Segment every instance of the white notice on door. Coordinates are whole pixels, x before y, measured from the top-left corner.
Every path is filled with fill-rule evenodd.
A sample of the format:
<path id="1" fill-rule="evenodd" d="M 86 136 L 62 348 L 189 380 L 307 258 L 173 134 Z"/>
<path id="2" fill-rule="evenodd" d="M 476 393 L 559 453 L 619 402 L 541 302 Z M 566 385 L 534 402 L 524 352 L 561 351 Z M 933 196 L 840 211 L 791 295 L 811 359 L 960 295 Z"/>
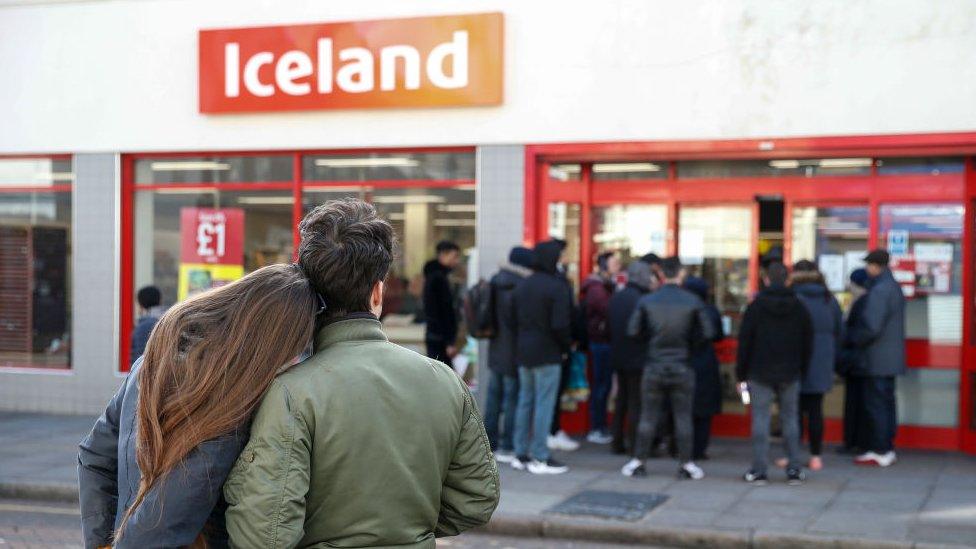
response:
<path id="1" fill-rule="evenodd" d="M 681 262 L 686 265 L 700 265 L 704 263 L 705 245 L 705 234 L 703 230 L 699 229 L 681 229 L 679 232 L 679 257 Z"/>
<path id="2" fill-rule="evenodd" d="M 819 257 L 818 264 L 820 270 L 824 277 L 828 289 L 833 292 L 843 291 L 845 287 L 845 263 L 844 256 L 839 254 L 824 254 Z"/>
<path id="3" fill-rule="evenodd" d="M 918 242 L 913 245 L 914 257 L 916 262 L 952 262 L 953 256 L 953 246 L 949 243 Z"/>

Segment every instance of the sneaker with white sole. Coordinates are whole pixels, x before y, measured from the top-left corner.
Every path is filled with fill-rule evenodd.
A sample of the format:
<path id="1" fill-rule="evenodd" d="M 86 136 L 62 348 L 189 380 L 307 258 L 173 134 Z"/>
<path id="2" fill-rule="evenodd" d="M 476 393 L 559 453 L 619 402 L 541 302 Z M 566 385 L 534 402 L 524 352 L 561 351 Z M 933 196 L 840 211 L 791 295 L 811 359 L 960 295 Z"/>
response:
<path id="1" fill-rule="evenodd" d="M 681 466 L 678 473 L 678 477 L 682 479 L 699 480 L 704 478 L 705 474 L 703 470 L 693 462 L 687 462 Z"/>
<path id="2" fill-rule="evenodd" d="M 517 456 L 510 462 L 510 466 L 514 469 L 520 471 L 526 471 L 528 464 L 531 460 L 528 456 Z"/>
<path id="3" fill-rule="evenodd" d="M 506 463 L 511 464 L 516 458 L 514 452 L 509 450 L 499 450 L 494 453 L 495 459 L 497 463 Z"/>
<path id="4" fill-rule="evenodd" d="M 634 458 L 622 467 L 621 472 L 624 476 L 636 478 L 646 476 L 646 469 L 641 459 Z"/>
<path id="5" fill-rule="evenodd" d="M 613 441 L 613 437 L 604 431 L 590 431 L 586 438 L 587 442 L 595 444 L 604 445 L 611 443 Z"/>
<path id="6" fill-rule="evenodd" d="M 786 472 L 788 485 L 795 486 L 803 484 L 805 477 L 804 473 L 800 469 L 794 468 L 789 468 Z"/>
<path id="7" fill-rule="evenodd" d="M 892 466 L 897 460 L 895 452 L 891 451 L 883 454 L 879 454 L 875 452 L 870 451 L 856 457 L 854 461 L 858 465 L 862 465 L 884 467 Z"/>
<path id="8" fill-rule="evenodd" d="M 533 474 L 540 475 L 551 475 L 560 474 L 568 472 L 569 468 L 565 465 L 551 458 L 543 462 L 539 460 L 532 460 L 528 465 L 528 471 Z"/>
<path id="9" fill-rule="evenodd" d="M 547 436 L 547 445 L 550 450 L 571 451 L 579 450 L 580 444 L 568 436 L 564 431 L 560 430 L 554 435 Z"/>
<path id="10" fill-rule="evenodd" d="M 764 486 L 768 484 L 768 476 L 764 473 L 758 473 L 751 469 L 743 475 L 743 480 L 748 483 L 757 486 Z"/>

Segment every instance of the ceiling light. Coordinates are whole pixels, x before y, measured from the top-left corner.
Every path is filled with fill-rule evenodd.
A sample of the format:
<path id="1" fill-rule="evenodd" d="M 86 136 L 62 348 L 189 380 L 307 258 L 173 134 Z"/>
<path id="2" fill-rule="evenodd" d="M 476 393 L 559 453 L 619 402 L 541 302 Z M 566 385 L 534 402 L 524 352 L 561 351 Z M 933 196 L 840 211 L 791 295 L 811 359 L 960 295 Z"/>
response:
<path id="1" fill-rule="evenodd" d="M 352 158 L 317 158 L 314 162 L 317 167 L 334 168 L 361 168 L 384 167 L 414 167 L 419 165 L 418 160 L 407 157 L 354 157 Z"/>
<path id="2" fill-rule="evenodd" d="M 430 195 L 395 195 L 391 196 L 388 195 L 384 196 L 373 196 L 370 202 L 382 204 L 419 204 L 442 203 L 447 200 L 442 196 Z"/>
<path id="3" fill-rule="evenodd" d="M 594 164 L 593 169 L 594 173 L 610 173 L 633 172 L 658 172 L 661 168 L 658 164 L 650 163 L 609 163 L 605 164 Z"/>
<path id="4" fill-rule="evenodd" d="M 213 161 L 162 161 L 151 163 L 151 171 L 224 171 L 230 169 L 230 165 L 226 163 Z"/>
<path id="5" fill-rule="evenodd" d="M 870 167 L 872 162 L 870 158 L 832 158 L 828 159 L 821 159 L 818 164 L 821 168 L 847 168 Z"/>
<path id="6" fill-rule="evenodd" d="M 780 169 L 795 169 L 799 168 L 800 164 L 800 160 L 769 160 L 769 166 L 773 168 Z"/>
<path id="7" fill-rule="evenodd" d="M 441 212 L 456 213 L 472 213 L 476 212 L 477 208 L 475 204 L 447 204 L 443 205 L 438 205 L 437 210 Z"/>
<path id="8" fill-rule="evenodd" d="M 238 198 L 237 203 L 244 205 L 292 205 L 294 201 L 293 197 L 289 196 L 244 196 Z"/>

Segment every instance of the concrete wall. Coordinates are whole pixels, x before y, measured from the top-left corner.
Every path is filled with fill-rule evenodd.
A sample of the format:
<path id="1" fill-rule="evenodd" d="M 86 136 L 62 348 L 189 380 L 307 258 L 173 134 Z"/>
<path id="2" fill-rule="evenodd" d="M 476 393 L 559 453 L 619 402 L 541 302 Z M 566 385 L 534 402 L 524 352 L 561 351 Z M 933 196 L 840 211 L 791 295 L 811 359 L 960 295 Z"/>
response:
<path id="1" fill-rule="evenodd" d="M 122 381 L 117 373 L 118 355 L 118 310 L 119 220 L 118 216 L 119 154 L 80 154 L 74 156 L 75 179 L 72 208 L 71 263 L 72 312 L 71 325 L 71 370 L 67 372 L 53 372 L 0 369 L 0 409 L 65 413 L 99 413 Z"/>
<path id="2" fill-rule="evenodd" d="M 976 129 L 976 62 L 976 3 L 971 0 L 823 0 L 654 1 L 634 0 L 531 2 L 516 0 L 473 0 L 461 4 L 448 0 L 345 2 L 250 0 L 143 0 L 0 4 L 0 152 L 166 151 L 522 143 L 603 140 L 636 140 L 963 131 Z M 369 19 L 501 10 L 505 16 L 505 98 L 501 107 L 477 108 L 366 110 L 204 116 L 197 112 L 197 34 L 200 29 Z"/>

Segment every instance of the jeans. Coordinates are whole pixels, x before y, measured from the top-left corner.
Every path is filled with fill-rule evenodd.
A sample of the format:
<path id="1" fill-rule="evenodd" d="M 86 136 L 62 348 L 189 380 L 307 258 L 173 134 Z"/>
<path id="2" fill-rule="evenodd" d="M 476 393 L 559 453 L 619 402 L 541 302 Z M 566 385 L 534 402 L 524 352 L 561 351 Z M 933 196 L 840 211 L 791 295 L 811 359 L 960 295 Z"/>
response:
<path id="1" fill-rule="evenodd" d="M 897 429 L 897 416 L 895 386 L 895 378 L 891 376 L 873 376 L 864 378 L 864 397 L 863 402 L 866 422 L 865 423 L 866 431 L 864 435 L 866 443 L 866 450 L 882 454 L 892 451 L 894 447 L 894 439 Z"/>
<path id="2" fill-rule="evenodd" d="M 812 393 L 810 394 L 800 394 L 800 400 L 799 431 L 801 440 L 804 432 L 803 419 L 807 421 L 810 452 L 812 456 L 820 456 L 822 452 L 822 444 L 824 428 L 823 405 L 823 393 Z"/>
<path id="3" fill-rule="evenodd" d="M 638 428 L 638 434 L 634 458 L 645 460 L 649 457 L 653 440 L 659 421 L 665 397 L 670 397 L 674 422 L 674 429 L 680 463 L 692 462 L 693 442 L 693 433 L 692 416 L 695 379 L 694 371 L 690 367 L 683 365 L 667 365 L 645 367 L 642 380 L 642 393 L 641 418 Z"/>
<path id="4" fill-rule="evenodd" d="M 640 415 L 641 399 L 641 385 L 642 371 L 626 371 L 618 372 L 618 391 L 616 401 L 616 407 L 612 430 L 613 439 L 612 446 L 614 450 L 634 452 L 636 441 L 637 427 Z"/>
<path id="5" fill-rule="evenodd" d="M 519 385 L 517 376 L 507 376 L 490 369 L 484 419 L 486 432 L 489 439 L 492 450 L 513 451 L 513 445 L 514 429 Z M 499 439 L 499 415 L 503 418 L 502 432 Z"/>
<path id="6" fill-rule="evenodd" d="M 798 417 L 799 381 L 769 385 L 755 381 L 748 381 L 748 388 L 751 398 L 753 460 L 752 471 L 758 474 L 766 474 L 770 441 L 770 429 L 771 407 L 774 399 L 778 399 L 782 429 L 783 440 L 788 460 L 787 468 L 799 469 L 799 421 Z"/>
<path id="7" fill-rule="evenodd" d="M 519 367 L 519 387 L 514 436 L 514 449 L 517 456 L 527 456 L 540 461 L 547 461 L 550 456 L 547 444 L 547 438 L 555 406 L 554 401 L 558 398 L 561 366 L 557 364 L 530 367 Z"/>
<path id="8" fill-rule="evenodd" d="M 590 431 L 598 431 L 605 432 L 607 428 L 607 408 L 608 398 L 612 387 L 613 371 L 610 365 L 610 345 L 603 343 L 590 343 L 590 349 L 592 357 L 591 392 L 589 403 L 590 421 Z"/>

